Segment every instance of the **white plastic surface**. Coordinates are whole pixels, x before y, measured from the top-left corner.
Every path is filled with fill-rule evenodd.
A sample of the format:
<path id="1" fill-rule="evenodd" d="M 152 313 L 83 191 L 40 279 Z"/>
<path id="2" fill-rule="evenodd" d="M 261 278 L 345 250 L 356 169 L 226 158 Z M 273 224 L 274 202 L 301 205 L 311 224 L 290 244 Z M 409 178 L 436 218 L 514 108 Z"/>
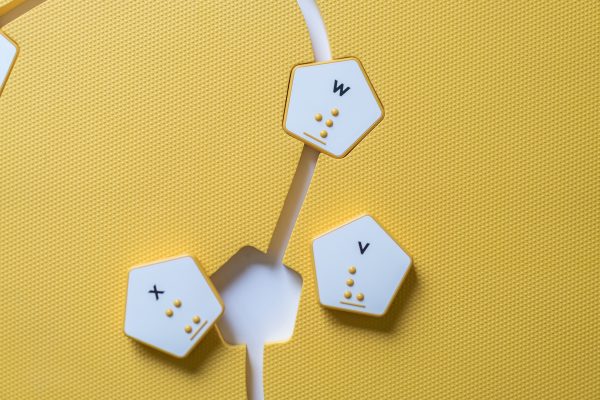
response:
<path id="1" fill-rule="evenodd" d="M 293 333 L 295 319 L 299 302 L 302 280 L 299 274 L 281 264 L 273 265 L 267 255 L 252 247 L 244 247 L 237 253 L 211 277 L 223 300 L 228 306 L 225 316 L 218 324 L 225 340 L 231 344 L 249 344 L 255 341 L 259 344 L 288 341 Z M 235 280 L 230 280 L 229 276 L 235 276 Z"/>
<path id="2" fill-rule="evenodd" d="M 0 32 L 0 94 L 8 78 L 8 75 L 14 63 L 17 53 L 17 48 L 14 43 L 5 36 Z"/>
<path id="3" fill-rule="evenodd" d="M 296 0 L 304 17 L 311 41 L 314 57 L 317 62 L 331 60 L 331 55 L 330 47 L 326 27 L 315 0 Z"/>
<path id="4" fill-rule="evenodd" d="M 243 248 L 211 277 L 223 297 L 227 311 L 217 325 L 228 344 L 247 344 L 247 391 L 249 400 L 264 400 L 263 375 L 263 353 L 265 343 L 281 342 L 290 339 L 293 333 L 299 302 L 302 283 L 302 279 L 299 274 L 282 265 L 282 260 L 302 205 L 305 198 L 318 160 L 319 152 L 308 146 L 304 146 L 300 160 L 266 254 L 249 247 Z M 298 0 L 298 4 L 304 16 L 311 40 L 316 61 L 325 61 L 331 58 L 330 48 L 324 23 L 315 0 Z"/>
<path id="5" fill-rule="evenodd" d="M 302 279 L 298 273 L 286 267 L 280 262 L 252 247 L 244 247 L 216 272 L 211 277 L 226 306 L 226 312 L 218 323 L 218 327 L 226 341 L 231 344 L 246 344 L 248 351 L 248 370 L 247 379 L 249 398 L 253 400 L 264 399 L 264 394 L 262 382 L 263 370 L 263 349 L 265 344 L 287 341 L 292 337 L 301 293 Z"/>
<path id="6" fill-rule="evenodd" d="M 319 237 L 313 241 L 313 251 L 320 304 L 326 307 L 377 316 L 384 315 L 412 263 L 411 259 L 387 233 L 371 216 L 364 216 Z M 365 296 L 361 302 L 357 297 L 360 292 Z M 356 270 L 353 275 L 348 270 L 354 266 Z M 347 279 L 353 279 L 353 285 L 348 285 Z M 351 294 L 350 299 L 344 296 L 345 291 Z"/>
<path id="7" fill-rule="evenodd" d="M 150 346 L 180 358 L 186 356 L 214 324 L 223 312 L 223 307 L 220 300 L 192 257 L 184 256 L 177 258 L 134 268 L 129 272 L 125 324 L 125 334 Z M 189 334 L 185 330 L 186 324 L 193 328 Z M 193 320 L 194 315 L 202 319 L 197 324 Z M 167 309 L 173 310 L 173 315 L 169 317 L 166 313 Z M 178 299 L 182 302 L 178 308 L 173 302 Z"/>
<path id="8" fill-rule="evenodd" d="M 350 58 L 322 63 L 300 65 L 295 67 L 292 74 L 284 121 L 284 128 L 288 133 L 322 152 L 337 158 L 344 157 L 383 117 L 383 110 L 358 60 Z M 335 116 L 330 111 L 335 108 L 339 110 L 339 115 Z M 326 124 L 326 120 L 331 120 L 333 124 L 330 128 Z M 316 114 L 322 114 L 321 121 L 315 119 Z M 321 136 L 322 131 L 328 132 L 326 137 Z"/>

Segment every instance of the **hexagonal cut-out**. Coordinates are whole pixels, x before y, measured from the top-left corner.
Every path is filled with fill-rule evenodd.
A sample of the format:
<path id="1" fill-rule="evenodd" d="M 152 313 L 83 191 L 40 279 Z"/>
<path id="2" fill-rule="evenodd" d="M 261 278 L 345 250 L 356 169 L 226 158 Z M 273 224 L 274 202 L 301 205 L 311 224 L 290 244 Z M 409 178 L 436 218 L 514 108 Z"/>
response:
<path id="1" fill-rule="evenodd" d="M 134 267 L 129 272 L 125 321 L 125 334 L 145 344 L 179 358 L 185 357 L 199 342 L 220 317 L 224 310 L 222 301 L 209 279 L 192 257 L 184 256 L 176 258 Z"/>
<path id="2" fill-rule="evenodd" d="M 394 240 L 372 217 L 367 215 L 339 227 L 313 240 L 313 252 L 320 303 L 325 307 L 352 312 L 378 316 L 385 314 L 412 264 L 412 260 Z"/>
<path id="3" fill-rule="evenodd" d="M 316 149 L 333 157 L 340 158 L 345 156 L 383 119 L 384 113 L 383 108 L 359 60 L 354 58 L 347 58 L 334 61 L 299 65 L 292 69 L 283 123 L 284 130 L 289 134 Z"/>
<path id="4" fill-rule="evenodd" d="M 8 78 L 8 76 L 13 66 L 17 56 L 18 50 L 17 45 L 4 34 L 0 30 L 0 95 Z"/>

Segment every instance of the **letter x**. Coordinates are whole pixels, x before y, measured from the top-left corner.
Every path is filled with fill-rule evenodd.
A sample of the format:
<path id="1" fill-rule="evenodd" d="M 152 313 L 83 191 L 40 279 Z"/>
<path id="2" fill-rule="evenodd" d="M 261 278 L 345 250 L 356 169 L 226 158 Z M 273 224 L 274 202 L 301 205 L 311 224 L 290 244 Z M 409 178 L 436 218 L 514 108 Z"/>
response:
<path id="1" fill-rule="evenodd" d="M 159 291 L 156 286 L 157 285 L 153 285 L 153 290 L 148 291 L 148 293 L 152 293 L 155 295 L 157 302 L 159 299 L 159 294 L 164 294 L 164 291 Z"/>

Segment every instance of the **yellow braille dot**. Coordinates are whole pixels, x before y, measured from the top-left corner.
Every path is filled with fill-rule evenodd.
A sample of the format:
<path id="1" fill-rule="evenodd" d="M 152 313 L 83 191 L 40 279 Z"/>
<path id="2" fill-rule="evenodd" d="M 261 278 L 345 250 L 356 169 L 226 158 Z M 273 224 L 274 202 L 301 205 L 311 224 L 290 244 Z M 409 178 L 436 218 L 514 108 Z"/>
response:
<path id="1" fill-rule="evenodd" d="M 355 266 L 351 266 L 348 270 L 349 273 L 351 274 L 355 274 L 356 272 L 356 268 Z"/>
<path id="2" fill-rule="evenodd" d="M 169 317 L 171 317 L 173 314 L 173 310 L 171 309 L 167 309 L 165 312 L 165 314 Z"/>
<path id="3" fill-rule="evenodd" d="M 348 287 L 349 285 L 350 287 L 354 285 L 354 280 L 352 279 L 347 279 L 346 283 Z"/>
<path id="4" fill-rule="evenodd" d="M 331 114 L 336 117 L 339 115 L 339 110 L 337 108 L 334 108 L 331 110 Z"/>
<path id="5" fill-rule="evenodd" d="M 188 334 L 192 332 L 192 327 L 190 325 L 186 325 L 184 329 L 187 334 L 188 332 Z"/>
<path id="6" fill-rule="evenodd" d="M 182 304 L 181 300 L 180 299 L 176 299 L 173 303 L 174 306 L 179 308 Z"/>
<path id="7" fill-rule="evenodd" d="M 197 315 L 192 318 L 194 319 L 192 319 L 195 324 L 198 324 L 200 321 L 201 320 L 199 316 Z"/>
<path id="8" fill-rule="evenodd" d="M 333 125 L 333 121 L 331 119 L 327 119 L 326 122 L 327 127 L 332 127 Z"/>
<path id="9" fill-rule="evenodd" d="M 314 119 L 315 117 L 315 120 L 320 122 L 322 119 L 322 115 L 320 113 L 316 113 Z"/>
<path id="10" fill-rule="evenodd" d="M 323 130 L 320 132 L 320 136 L 323 138 L 326 138 L 328 134 L 327 131 Z"/>
<path id="11" fill-rule="evenodd" d="M 360 294 L 357 294 L 356 298 L 358 299 L 356 300 L 363 301 L 364 299 L 364 295 L 362 293 L 358 293 Z"/>
<path id="12" fill-rule="evenodd" d="M 345 293 L 344 291 L 344 297 L 347 299 L 351 298 L 352 295 L 350 291 L 346 291 Z"/>

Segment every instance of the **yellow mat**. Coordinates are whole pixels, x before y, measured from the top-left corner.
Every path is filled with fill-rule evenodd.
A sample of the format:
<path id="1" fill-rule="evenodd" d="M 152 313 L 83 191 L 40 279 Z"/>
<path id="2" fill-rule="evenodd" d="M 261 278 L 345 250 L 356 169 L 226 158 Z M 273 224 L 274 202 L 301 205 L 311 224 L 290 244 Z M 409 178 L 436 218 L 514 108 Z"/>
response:
<path id="1" fill-rule="evenodd" d="M 269 399 L 526 399 L 597 399 L 600 394 L 600 78 L 600 6 L 599 2 L 529 1 L 486 2 L 406 1 L 390 2 L 320 1 L 335 58 L 353 54 L 362 60 L 385 107 L 386 118 L 344 161 L 322 157 L 285 261 L 304 276 L 303 294 L 293 342 L 267 349 L 265 361 L 265 394 Z M 380 320 L 322 309 L 317 303 L 310 249 L 310 239 L 363 212 L 373 213 L 414 259 L 414 269 L 387 317 Z"/>
<path id="2" fill-rule="evenodd" d="M 266 248 L 302 147 L 280 129 L 290 67 L 299 60 L 310 61 L 311 49 L 302 18 L 294 2 L 243 7 L 233 3 L 104 1 L 100 2 L 49 0 L 2 28 L 20 47 L 20 55 L 0 100 L 0 211 L 0 250 L 5 298 L 0 328 L 0 398 L 184 398 L 237 399 L 245 397 L 245 349 L 226 347 L 214 331 L 182 362 L 156 352 L 123 336 L 123 322 L 128 268 L 134 265 L 184 253 L 195 255 L 210 274 L 244 245 Z"/>
<path id="3" fill-rule="evenodd" d="M 547 1 L 541 5 L 523 0 L 493 3 L 320 1 L 335 57 L 351 55 L 361 59 L 386 109 L 386 118 L 345 160 L 322 158 L 284 262 L 301 273 L 305 282 L 293 341 L 268 347 L 265 356 L 265 392 L 268 399 L 526 398 L 593 399 L 600 393 L 600 249 L 600 138 L 598 109 L 600 94 L 598 30 L 600 6 L 591 1 Z M 0 337 L 0 398 L 181 398 L 239 399 L 245 396 L 245 349 L 225 346 L 214 331 L 183 361 L 170 358 L 124 337 L 122 332 L 127 270 L 133 265 L 185 253 L 194 254 L 211 274 L 245 244 L 265 251 L 301 151 L 301 144 L 282 132 L 281 123 L 289 72 L 293 64 L 312 61 L 309 37 L 295 1 L 262 2 L 120 1 L 93 2 L 49 0 L 2 28 L 20 47 L 20 55 L 0 100 L 0 246 L 4 303 Z M 324 310 L 317 303 L 310 253 L 310 239 L 365 211 L 374 215 L 414 259 L 414 268 L 386 318 L 376 319 Z"/>

